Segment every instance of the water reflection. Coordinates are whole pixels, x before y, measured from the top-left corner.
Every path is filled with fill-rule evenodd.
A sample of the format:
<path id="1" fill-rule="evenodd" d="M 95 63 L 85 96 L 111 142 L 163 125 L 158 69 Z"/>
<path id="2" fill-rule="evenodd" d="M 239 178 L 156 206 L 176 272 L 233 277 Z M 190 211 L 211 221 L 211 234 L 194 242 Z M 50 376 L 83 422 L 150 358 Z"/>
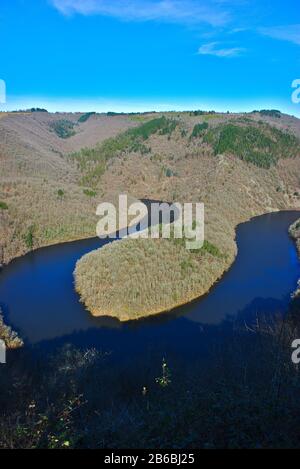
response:
<path id="1" fill-rule="evenodd" d="M 40 342 L 62 344 L 67 341 L 81 345 L 91 345 L 101 348 L 126 350 L 126 353 L 141 353 L 141 350 L 175 348 L 182 351 L 194 348 L 193 340 L 198 342 L 207 326 L 221 324 L 229 318 L 265 311 L 271 313 L 287 310 L 291 292 L 295 287 L 300 275 L 300 265 L 294 244 L 288 235 L 288 226 L 299 217 L 299 212 L 280 212 L 256 218 L 238 227 L 237 238 L 239 252 L 235 263 L 222 279 L 204 298 L 170 312 L 146 319 L 123 324 L 112 318 L 93 318 L 79 301 L 73 286 L 73 272 L 76 261 L 84 254 L 107 243 L 98 239 L 84 240 L 41 249 L 14 261 L 0 272 L 0 303 L 9 322 L 27 342 L 32 344 Z"/>

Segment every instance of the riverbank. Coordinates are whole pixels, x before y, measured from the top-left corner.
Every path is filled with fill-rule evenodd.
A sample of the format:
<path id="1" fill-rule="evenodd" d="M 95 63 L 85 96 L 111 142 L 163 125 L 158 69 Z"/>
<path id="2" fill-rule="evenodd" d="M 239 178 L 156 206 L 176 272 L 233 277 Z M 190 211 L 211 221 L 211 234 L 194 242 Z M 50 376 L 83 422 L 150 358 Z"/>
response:
<path id="1" fill-rule="evenodd" d="M 295 241 L 297 248 L 299 256 L 300 256 L 300 219 L 299 219 L 291 226 L 289 232 L 292 237 Z M 293 297 L 300 297 L 300 278 L 298 282 L 298 287 L 293 294 Z"/>
<path id="2" fill-rule="evenodd" d="M 206 249 L 199 253 L 186 253 L 180 246 L 159 242 L 140 243 L 136 252 L 128 240 L 112 244 L 98 254 L 105 268 L 91 269 L 83 262 L 76 286 L 83 300 L 96 315 L 117 315 L 124 320 L 151 315 L 172 309 L 206 293 L 232 264 L 236 256 L 235 227 L 253 217 L 279 210 L 300 208 L 299 181 L 294 175 L 298 173 L 300 144 L 295 120 L 294 136 L 288 129 L 289 117 L 284 115 L 278 120 L 255 113 L 210 116 L 208 124 L 205 115 L 200 117 L 191 113 L 165 114 L 167 115 L 150 116 L 141 124 L 95 146 L 67 155 L 50 152 L 47 170 L 52 177 L 41 179 L 40 172 L 31 170 L 24 178 L 11 166 L 13 159 L 6 155 L 5 177 L 0 184 L 0 199 L 4 208 L 0 212 L 0 257 L 7 261 L 19 255 L 43 246 L 92 236 L 98 221 L 95 212 L 99 201 L 110 201 L 109 194 L 127 193 L 138 199 L 152 199 L 179 202 L 203 202 L 205 206 Z M 244 133 L 251 136 L 250 144 L 245 145 Z M 272 158 L 266 140 L 272 142 Z M 204 121 L 203 132 L 195 132 Z M 49 129 L 43 122 L 45 138 Z M 42 163 L 39 158 L 29 164 Z M 93 118 L 88 120 L 87 127 L 93 122 Z"/>
<path id="3" fill-rule="evenodd" d="M 221 276 L 228 264 L 227 257 L 211 246 L 196 254 L 192 254 L 183 247 L 164 239 L 155 240 L 151 239 L 126 239 L 116 241 L 86 255 L 77 262 L 74 273 L 75 287 L 87 309 L 95 316 L 111 316 L 123 321 L 133 320 L 154 315 L 188 303 L 197 297 L 204 295 Z M 136 269 L 132 268 L 129 277 L 127 272 L 131 265 L 137 265 Z M 211 254 L 215 249 L 217 254 Z"/>
<path id="4" fill-rule="evenodd" d="M 18 335 L 15 331 L 13 331 L 11 327 L 5 324 L 4 319 L 2 312 L 0 307 L 0 340 L 4 341 L 5 344 L 8 349 L 17 349 L 23 347 L 24 344 L 23 341 Z"/>
<path id="5" fill-rule="evenodd" d="M 231 267 L 236 257 L 237 252 L 236 239 L 234 238 L 234 248 L 231 257 L 224 255 L 213 243 L 206 242 L 203 249 L 196 253 L 187 251 L 183 246 L 174 245 L 174 240 L 131 240 L 127 239 L 115 242 L 88 254 L 78 261 L 74 272 L 75 282 L 75 287 L 87 309 L 95 316 L 110 316 L 115 317 L 121 321 L 128 321 L 163 313 L 189 303 L 207 294 Z M 165 265 L 161 266 L 161 258 L 165 259 Z M 131 263 L 136 266 L 133 273 Z"/>
<path id="6" fill-rule="evenodd" d="M 191 321 L 198 323 L 218 323 L 226 319 L 228 315 L 237 315 L 241 311 L 255 299 L 261 298 L 253 307 L 256 311 L 265 311 L 268 307 L 264 304 L 263 298 L 274 298 L 269 305 L 274 314 L 279 310 L 286 311 L 291 293 L 295 288 L 296 282 L 300 276 L 300 267 L 293 241 L 288 235 L 288 227 L 299 217 L 298 212 L 279 212 L 258 217 L 237 227 L 236 242 L 238 249 L 238 255 L 229 272 L 205 295 L 201 299 L 185 305 L 172 311 L 143 320 L 125 323 L 111 317 L 96 317 L 88 313 L 74 289 L 73 271 L 77 260 L 107 244 L 107 240 L 92 239 L 58 245 L 38 250 L 16 260 L 5 268 L 0 274 L 0 298 L 8 324 L 13 325 L 28 344 L 36 344 L 43 341 L 46 347 L 53 347 L 56 343 L 68 342 L 96 347 L 105 343 L 113 349 L 119 342 L 126 343 L 124 350 L 135 348 L 140 351 L 146 343 L 147 324 L 151 324 L 151 330 L 159 332 L 160 325 L 164 324 L 165 333 L 171 341 L 172 331 L 181 330 L 181 341 L 189 343 L 189 333 L 184 340 L 183 323 Z M 184 267 L 190 266 L 185 262 Z"/>
<path id="7" fill-rule="evenodd" d="M 294 239 L 296 243 L 299 254 L 300 256 L 300 219 L 299 219 L 291 226 L 289 232 L 290 234 Z"/>
<path id="8" fill-rule="evenodd" d="M 216 271 L 215 281 L 204 283 L 212 277 L 207 276 L 207 272 L 205 271 L 203 276 L 201 276 L 199 283 L 196 287 L 202 289 L 197 297 L 206 295 L 210 290 L 222 277 L 232 265 L 235 259 L 237 251 L 236 244 L 236 232 L 234 231 L 233 253 L 232 262 L 228 262 L 229 259 L 224 256 L 222 252 L 214 251 L 201 253 L 203 255 L 197 255 L 193 258 L 186 249 L 180 250 L 181 246 L 173 245 L 167 240 L 162 240 L 166 249 L 169 249 L 169 262 L 167 270 L 174 271 L 174 263 L 176 262 L 175 268 L 177 269 L 177 273 L 174 272 L 174 282 L 178 280 L 183 286 L 183 282 L 187 281 L 186 285 L 190 287 L 189 278 L 190 274 L 193 274 L 193 280 L 196 280 L 197 270 L 200 267 L 204 268 L 206 264 L 210 275 L 214 273 L 214 269 L 219 268 L 219 277 L 217 276 L 218 272 Z M 161 278 L 157 283 L 158 283 L 163 295 L 164 293 L 164 286 L 166 283 L 166 277 L 161 264 L 162 257 L 165 253 L 164 248 L 162 253 L 158 250 L 160 255 L 155 257 L 157 258 L 156 264 L 152 264 L 148 258 L 149 265 L 144 264 L 144 277 L 152 272 L 156 271 L 160 272 Z M 174 301 L 172 308 L 166 309 L 166 311 L 189 303 L 195 299 L 195 297 L 191 295 L 191 290 L 188 290 L 189 296 L 185 296 L 180 303 Z M 125 264 L 122 262 L 124 270 L 122 275 L 125 277 L 127 272 L 126 263 L 136 251 L 132 250 L 129 243 L 129 249 L 125 249 L 122 255 L 125 255 Z M 139 316 L 134 317 L 130 312 L 126 311 L 122 319 L 121 320 L 125 321 L 138 318 Z M 114 269 L 115 280 L 118 273 L 118 265 L 121 261 L 120 256 L 112 256 L 117 259 Z M 138 303 L 133 296 L 133 304 L 129 306 L 133 312 L 136 305 Z M 68 250 L 71 249 L 72 243 L 59 244 L 64 249 L 64 244 Z M 153 290 L 149 294 L 149 299 L 148 308 L 153 300 Z M 52 251 L 50 247 L 45 250 L 41 251 L 42 256 L 47 255 L 47 250 L 48 249 L 51 254 Z M 113 310 L 108 310 L 106 315 L 114 317 L 115 315 Z M 158 241 L 152 239 L 154 252 L 155 252 Z M 159 314 L 161 310 L 158 308 L 156 311 L 152 310 L 150 315 Z M 92 251 L 97 245 L 95 237 L 95 243 L 91 243 L 90 251 Z M 141 278 L 139 274 L 135 281 L 138 286 Z M 123 286 L 125 290 L 123 297 L 127 296 L 125 282 Z M 215 224 L 212 225 L 208 219 L 208 227 L 211 226 L 215 227 Z M 177 254 L 181 253 L 182 257 L 176 259 Z M 156 284 L 152 282 L 152 289 L 156 288 Z M 107 258 L 108 265 L 112 259 Z M 144 254 L 149 257 L 147 250 Z M 137 241 L 131 240 L 134 244 Z M 75 266 L 76 256 L 73 265 Z M 138 268 L 139 262 L 137 262 L 137 270 Z M 149 241 L 144 240 L 146 244 Z M 101 248 L 99 252 L 103 252 Z M 221 253 L 221 257 L 217 256 Z M 172 292 L 172 288 L 170 288 L 170 292 Z M 111 301 L 115 301 L 113 297 Z M 52 246 L 54 249 L 55 245 Z M 91 252 L 88 255 L 93 253 Z"/>
<path id="9" fill-rule="evenodd" d="M 117 220 L 119 220 L 118 213 L 118 207 L 119 193 L 113 192 L 108 192 L 105 198 L 97 196 L 92 204 L 85 200 L 85 205 L 82 203 L 80 212 L 75 205 L 69 206 L 70 200 L 63 199 L 56 203 L 57 212 L 53 216 L 51 220 L 47 219 L 44 224 L 44 228 L 36 223 L 32 223 L 21 239 L 14 239 L 14 242 L 8 243 L 10 246 L 5 249 L 1 246 L 1 242 L 5 241 L 5 232 L 0 242 L 0 270 L 14 260 L 36 250 L 61 244 L 70 243 L 82 240 L 91 239 L 96 237 L 96 226 L 99 219 L 96 215 L 96 209 L 99 204 L 103 202 L 113 204 L 116 208 Z M 46 200 L 42 197 L 34 209 L 34 215 L 40 212 L 44 217 L 43 203 L 48 207 Z M 8 221 L 8 214 L 0 210 L 0 234 L 2 229 Z M 127 196 L 128 204 L 136 203 L 139 200 L 124 192 Z M 119 230 L 125 229 L 127 225 L 118 223 L 117 228 Z M 18 214 L 14 213 L 16 221 L 20 222 Z M 49 228 L 49 221 L 53 226 Z M 68 220 L 69 215 L 73 221 Z M 132 217 L 128 217 L 129 223 Z M 32 213 L 27 215 L 31 218 Z M 75 195 L 78 195 L 75 190 Z M 76 196 L 74 201 L 76 203 Z"/>
<path id="10" fill-rule="evenodd" d="M 52 321 L 44 324 L 44 333 L 33 347 L 29 344 L 23 349 L 8 352 L 6 365 L 0 367 L 0 448 L 135 448 L 137 444 L 142 448 L 268 448 L 299 447 L 299 436 L 294 430 L 298 424 L 299 406 L 299 375 L 297 366 L 291 361 L 291 342 L 299 336 L 299 303 L 294 302 L 291 315 L 275 301 L 273 312 L 269 312 L 267 300 L 254 305 L 251 316 L 247 308 L 235 308 L 235 318 L 226 316 L 217 323 L 207 324 L 202 322 L 204 305 L 199 303 L 198 321 L 183 310 L 180 318 L 173 317 L 137 324 L 127 325 L 114 329 L 103 328 L 96 330 L 97 321 L 86 322 L 83 328 L 78 318 L 90 316 L 82 309 L 76 316 L 76 299 L 69 305 L 72 284 L 71 267 L 80 249 L 86 251 L 90 244 L 78 248 L 83 243 L 76 243 L 73 252 L 71 246 L 55 247 L 28 256 L 7 267 L 15 276 L 15 283 L 9 275 L 0 280 L 5 286 L 9 285 L 14 298 L 17 285 L 20 300 L 14 303 L 0 296 L 10 308 L 9 318 L 18 326 L 17 318 L 14 314 L 19 304 L 19 318 L 34 336 L 48 317 Z M 278 280 L 280 288 L 295 265 L 294 253 L 289 257 L 292 241 L 286 234 L 291 221 L 284 223 L 284 230 L 276 230 L 279 225 L 270 222 L 270 218 L 286 220 L 285 214 L 262 217 L 263 227 L 259 223 L 260 217 L 252 222 L 253 230 L 247 230 L 247 224 L 239 228 L 237 235 L 239 254 L 236 265 L 244 251 L 248 256 L 248 262 L 243 262 L 232 283 L 224 287 L 208 312 L 213 312 L 214 306 L 226 312 L 226 293 L 235 297 L 240 293 L 238 278 L 245 285 L 262 284 L 266 298 L 270 298 L 268 284 L 272 283 L 274 298 L 282 296 L 282 290 L 276 291 Z M 250 274 L 249 261 L 255 254 L 260 263 L 258 269 Z M 273 279 L 270 283 L 264 274 L 269 267 L 268 258 L 272 260 Z M 71 271 L 64 277 L 61 271 L 69 262 Z M 278 239 L 284 237 L 284 249 L 278 249 Z M 276 263 L 281 254 L 287 260 L 286 264 Z M 250 296 L 251 300 L 258 296 L 254 287 Z M 65 324 L 73 321 L 73 328 L 65 330 Z M 286 286 L 290 288 L 293 283 L 293 273 Z M 241 272 L 246 272 L 250 281 L 246 282 Z M 23 282 L 30 272 L 32 276 L 28 283 Z M 264 242 L 262 247 L 259 232 L 263 232 Z M 24 303 L 32 295 L 32 304 Z M 91 340 L 81 341 L 89 333 Z M 248 251 L 249 241 L 256 240 Z M 274 244 L 269 250 L 266 257 L 267 245 Z M 49 330 L 56 335 L 49 337 Z"/>

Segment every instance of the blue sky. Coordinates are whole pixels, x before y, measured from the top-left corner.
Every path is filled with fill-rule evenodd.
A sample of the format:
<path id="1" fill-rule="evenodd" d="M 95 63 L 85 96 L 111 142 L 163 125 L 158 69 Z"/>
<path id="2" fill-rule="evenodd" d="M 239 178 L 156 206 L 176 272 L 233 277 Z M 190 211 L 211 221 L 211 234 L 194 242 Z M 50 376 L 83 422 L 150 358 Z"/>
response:
<path id="1" fill-rule="evenodd" d="M 300 77 L 300 15 L 299 0 L 161 0 L 0 0 L 0 79 L 6 80 L 7 102 L 0 105 L 0 110 L 39 106 L 45 107 L 52 111 L 79 110 L 115 111 L 205 109 L 244 111 L 260 108 L 276 108 L 300 116 L 300 105 L 291 103 L 292 81 Z"/>

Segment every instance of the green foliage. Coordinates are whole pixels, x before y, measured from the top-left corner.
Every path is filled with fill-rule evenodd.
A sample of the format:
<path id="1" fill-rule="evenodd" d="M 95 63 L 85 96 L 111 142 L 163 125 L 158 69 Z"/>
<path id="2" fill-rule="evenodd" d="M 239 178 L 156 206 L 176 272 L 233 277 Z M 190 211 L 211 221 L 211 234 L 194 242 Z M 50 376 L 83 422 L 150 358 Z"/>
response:
<path id="1" fill-rule="evenodd" d="M 164 118 L 164 124 L 159 132 L 160 135 L 168 135 L 170 136 L 176 128 L 178 124 L 176 120 L 172 119 L 173 120 Z"/>
<path id="2" fill-rule="evenodd" d="M 263 168 L 269 168 L 276 163 L 279 158 L 286 157 L 295 157 L 300 151 L 300 142 L 295 136 L 278 129 L 262 123 L 258 128 L 256 125 L 239 125 L 235 124 L 231 124 L 221 125 L 208 131 L 203 138 L 205 142 L 212 145 L 214 150 L 215 155 L 225 153 L 234 154 L 243 160 L 254 164 Z"/>
<path id="3" fill-rule="evenodd" d="M 34 233 L 35 227 L 36 226 L 32 225 L 30 226 L 29 226 L 24 236 L 24 240 L 25 244 L 28 249 L 32 249 L 34 245 Z"/>
<path id="4" fill-rule="evenodd" d="M 172 133 L 177 124 L 175 121 L 163 117 L 153 119 L 144 123 L 137 127 L 128 130 L 115 137 L 107 139 L 102 143 L 93 148 L 86 148 L 77 153 L 73 153 L 71 156 L 78 164 L 81 171 L 85 173 L 82 179 L 82 184 L 94 187 L 106 169 L 106 165 L 109 160 L 126 152 L 138 152 L 142 154 L 146 154 L 150 152 L 150 148 L 143 143 L 152 135 L 156 133 L 164 135 Z"/>
<path id="5" fill-rule="evenodd" d="M 263 116 L 279 118 L 281 118 L 281 112 L 278 110 L 273 109 L 271 110 L 267 110 L 253 111 L 254 113 L 258 113 L 262 115 Z"/>
<path id="6" fill-rule="evenodd" d="M 88 112 L 84 114 L 79 117 L 78 122 L 79 123 L 83 123 L 87 121 L 91 116 L 97 114 L 94 112 Z"/>
<path id="7" fill-rule="evenodd" d="M 181 133 L 181 137 L 183 138 L 187 136 L 187 130 L 186 129 L 182 129 Z"/>
<path id="8" fill-rule="evenodd" d="M 205 131 L 206 130 L 207 130 L 209 126 L 207 122 L 203 122 L 203 123 L 196 124 L 193 129 L 191 136 L 191 138 L 194 138 L 202 136 Z"/>
<path id="9" fill-rule="evenodd" d="M 59 198 L 63 198 L 64 194 L 65 194 L 63 190 L 61 189 L 60 188 L 57 192 Z"/>
<path id="10" fill-rule="evenodd" d="M 83 192 L 86 196 L 91 197 L 91 198 L 96 196 L 97 194 L 96 192 L 90 189 L 84 189 Z"/>
<path id="11" fill-rule="evenodd" d="M 116 112 L 110 111 L 105 114 L 109 117 L 120 116 L 124 116 L 137 117 L 137 118 L 149 115 L 154 114 L 157 112 L 155 111 L 137 112 L 131 112 L 127 113 L 123 112 Z"/>
<path id="12" fill-rule="evenodd" d="M 190 111 L 190 116 L 198 116 L 209 115 L 213 115 L 217 113 L 214 111 L 206 111 L 200 110 Z"/>
<path id="13" fill-rule="evenodd" d="M 8 206 L 7 203 L 6 203 L 2 201 L 0 201 L 0 210 L 8 210 Z"/>
<path id="14" fill-rule="evenodd" d="M 86 175 L 82 177 L 81 182 L 82 185 L 87 185 L 96 186 L 98 181 L 104 173 L 106 169 L 106 165 L 105 162 L 99 162 L 93 169 L 89 170 L 87 174 Z"/>
<path id="15" fill-rule="evenodd" d="M 22 112 L 22 113 L 26 112 L 25 113 L 43 112 L 47 113 L 48 111 L 46 109 L 37 107 L 35 109 L 34 107 L 29 109 L 23 109 L 11 111 L 14 113 Z"/>
<path id="16" fill-rule="evenodd" d="M 192 254 L 201 254 L 208 253 L 215 257 L 220 259 L 224 258 L 224 256 L 218 248 L 212 243 L 207 240 L 204 240 L 204 244 L 203 245 L 200 249 L 190 250 L 191 255 Z M 180 238 L 176 238 L 175 235 L 174 230 L 174 226 L 171 227 L 170 239 L 172 242 L 179 246 L 185 247 L 187 239 L 184 232 L 184 228 L 183 227 L 182 237 Z M 159 226 L 160 230 L 160 238 L 162 234 L 162 225 Z M 196 227 L 196 225 L 195 220 L 192 227 L 194 231 Z M 187 264 L 186 263 L 183 267 L 183 268 L 187 266 Z"/>
<path id="17" fill-rule="evenodd" d="M 190 115 L 193 116 L 201 116 L 205 114 L 207 112 L 200 110 L 197 110 L 190 112 Z"/>
<path id="18" fill-rule="evenodd" d="M 61 119 L 51 123 L 50 126 L 54 132 L 58 135 L 58 137 L 65 139 L 75 135 L 76 132 L 74 130 L 75 123 L 69 120 L 65 119 Z"/>
<path id="19" fill-rule="evenodd" d="M 190 271 L 194 270 L 194 266 L 191 259 L 184 259 L 180 264 L 181 268 L 184 274 Z"/>
<path id="20" fill-rule="evenodd" d="M 127 132 L 131 137 L 133 139 L 141 138 L 143 140 L 147 140 L 149 137 L 157 132 L 161 135 L 171 134 L 175 129 L 178 123 L 173 119 L 168 119 L 164 116 L 153 119 L 139 126 L 129 130 Z"/>
<path id="21" fill-rule="evenodd" d="M 202 248 L 201 249 L 202 252 L 206 252 L 217 258 L 222 258 L 223 256 L 223 255 L 217 247 L 213 244 L 207 240 L 205 240 Z"/>
<path id="22" fill-rule="evenodd" d="M 37 107 L 38 108 L 32 108 L 31 107 L 30 112 L 34 113 L 32 112 L 45 112 L 47 113 L 48 111 L 46 109 Z"/>
<path id="23" fill-rule="evenodd" d="M 163 158 L 162 155 L 155 153 L 156 154 L 152 154 L 150 157 L 150 160 L 156 162 L 162 162 Z"/>

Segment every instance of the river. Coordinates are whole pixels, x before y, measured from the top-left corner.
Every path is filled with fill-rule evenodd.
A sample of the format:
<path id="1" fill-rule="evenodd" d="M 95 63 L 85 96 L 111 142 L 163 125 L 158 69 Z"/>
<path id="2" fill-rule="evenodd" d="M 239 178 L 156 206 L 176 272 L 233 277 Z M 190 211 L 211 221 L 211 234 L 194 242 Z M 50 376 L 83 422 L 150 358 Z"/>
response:
<path id="1" fill-rule="evenodd" d="M 106 241 L 95 239 L 84 240 L 42 248 L 15 260 L 3 269 L 0 274 L 0 303 L 7 323 L 11 325 L 25 341 L 25 345 L 50 349 L 69 343 L 82 347 L 94 347 L 98 349 L 112 351 L 131 358 L 155 350 L 163 356 L 176 349 L 176 354 L 192 356 L 204 346 L 206 334 L 213 334 L 227 323 L 238 318 L 246 322 L 254 315 L 271 314 L 287 311 L 291 295 L 300 277 L 300 264 L 294 243 L 288 234 L 288 228 L 299 216 L 299 212 L 290 211 L 270 214 L 257 217 L 237 227 L 238 256 L 231 268 L 206 296 L 188 305 L 154 317 L 129 323 L 121 323 L 111 318 L 94 318 L 86 311 L 73 287 L 73 271 L 77 260 L 86 253 L 103 245 Z"/>

